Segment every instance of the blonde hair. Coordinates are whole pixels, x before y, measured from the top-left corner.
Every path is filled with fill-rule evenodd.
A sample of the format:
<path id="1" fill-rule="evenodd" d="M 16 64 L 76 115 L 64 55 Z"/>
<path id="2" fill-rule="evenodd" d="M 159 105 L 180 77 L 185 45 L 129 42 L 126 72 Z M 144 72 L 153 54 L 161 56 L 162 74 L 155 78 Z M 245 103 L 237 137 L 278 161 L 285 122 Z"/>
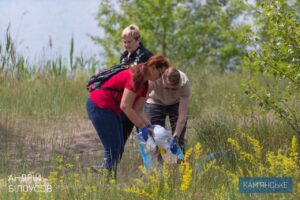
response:
<path id="1" fill-rule="evenodd" d="M 134 24 L 132 24 L 128 26 L 122 31 L 122 35 L 121 36 L 122 38 L 130 36 L 132 37 L 136 40 L 140 39 L 141 35 L 140 36 L 140 31 L 138 26 Z"/>

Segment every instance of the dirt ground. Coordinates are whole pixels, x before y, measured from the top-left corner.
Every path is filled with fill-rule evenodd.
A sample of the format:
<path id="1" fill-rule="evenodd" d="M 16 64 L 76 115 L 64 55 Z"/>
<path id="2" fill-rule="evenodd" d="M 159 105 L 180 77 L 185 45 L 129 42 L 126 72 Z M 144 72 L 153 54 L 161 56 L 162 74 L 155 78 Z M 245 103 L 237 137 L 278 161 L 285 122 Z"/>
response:
<path id="1" fill-rule="evenodd" d="M 54 155 L 54 154 L 71 155 L 81 155 L 87 157 L 91 156 L 96 157 L 94 156 L 100 157 L 102 154 L 102 147 L 99 139 L 94 129 L 90 123 L 81 121 L 81 123 L 76 123 L 75 127 L 67 126 L 63 127 L 59 125 L 54 128 L 49 124 L 43 127 L 36 128 L 34 123 L 26 126 L 21 123 L 17 125 L 7 124 L 0 123 L 0 158 L 8 164 L 8 169 L 11 169 L 23 163 L 35 165 L 39 165 L 39 163 L 50 162 Z"/>
<path id="2" fill-rule="evenodd" d="M 0 157 L 6 159 L 6 170 L 18 170 L 17 167 L 25 163 L 29 166 L 35 168 L 44 164 L 45 168 L 50 167 L 54 157 L 57 155 L 63 155 L 67 157 L 81 156 L 82 162 L 88 166 L 101 160 L 103 149 L 100 141 L 92 124 L 87 120 L 78 120 L 75 122 L 62 123 L 49 124 L 48 122 L 44 124 L 38 122 L 31 124 L 19 122 L 8 125 L 9 124 L 4 125 L 0 123 Z M 135 139 L 135 133 L 133 132 L 126 145 L 124 156 L 131 160 L 133 155 L 136 159 L 139 154 Z M 170 163 L 176 162 L 176 158 L 172 157 L 164 156 L 164 160 Z M 0 173 L 9 173 L 1 170 Z M 141 165 L 141 160 L 139 157 L 138 161 Z"/>

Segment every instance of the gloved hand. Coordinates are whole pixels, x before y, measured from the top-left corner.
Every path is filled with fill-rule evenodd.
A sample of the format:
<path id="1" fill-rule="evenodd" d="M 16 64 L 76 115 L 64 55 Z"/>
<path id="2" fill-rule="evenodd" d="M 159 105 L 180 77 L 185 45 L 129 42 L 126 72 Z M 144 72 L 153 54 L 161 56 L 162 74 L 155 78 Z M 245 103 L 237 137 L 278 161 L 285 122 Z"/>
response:
<path id="1" fill-rule="evenodd" d="M 173 154 L 176 154 L 178 146 L 178 137 L 177 136 L 173 136 L 173 137 L 170 141 L 170 149 Z"/>
<path id="2" fill-rule="evenodd" d="M 145 141 L 147 141 L 148 137 L 148 129 L 152 129 L 155 127 L 153 125 L 149 124 L 147 125 L 141 129 L 140 128 L 140 132 L 142 132 L 142 136 Z"/>

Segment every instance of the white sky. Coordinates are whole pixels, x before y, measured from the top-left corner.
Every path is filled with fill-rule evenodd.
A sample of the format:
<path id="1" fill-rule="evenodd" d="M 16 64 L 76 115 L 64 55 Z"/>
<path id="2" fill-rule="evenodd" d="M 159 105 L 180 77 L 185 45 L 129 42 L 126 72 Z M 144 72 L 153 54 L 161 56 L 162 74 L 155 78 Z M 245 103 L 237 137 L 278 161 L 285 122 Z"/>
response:
<path id="1" fill-rule="evenodd" d="M 95 35 L 99 35 L 103 34 L 97 26 L 95 18 L 98 9 L 99 1 L 97 0 L 0 0 L 0 42 L 3 44 L 5 37 L 6 28 L 10 25 L 13 40 L 16 44 L 18 51 L 31 60 L 38 59 L 42 57 L 46 57 L 58 55 L 62 55 L 67 58 L 69 54 L 71 36 L 74 37 L 76 55 L 83 53 L 83 55 L 100 54 L 100 47 L 95 45 L 87 35 L 90 34 Z M 49 48 L 49 38 L 51 37 L 53 45 L 52 49 Z"/>

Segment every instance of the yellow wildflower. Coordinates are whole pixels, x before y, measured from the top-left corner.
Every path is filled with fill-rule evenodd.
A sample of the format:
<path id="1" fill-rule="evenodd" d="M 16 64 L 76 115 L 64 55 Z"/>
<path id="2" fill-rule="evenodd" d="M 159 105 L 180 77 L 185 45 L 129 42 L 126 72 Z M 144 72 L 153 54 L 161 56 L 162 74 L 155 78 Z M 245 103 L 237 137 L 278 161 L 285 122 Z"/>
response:
<path id="1" fill-rule="evenodd" d="M 239 151 L 240 156 L 240 160 L 244 161 L 248 161 L 253 164 L 255 164 L 256 163 L 253 155 L 244 151 L 240 150 L 242 151 Z"/>
<path id="2" fill-rule="evenodd" d="M 110 181 L 110 184 L 116 184 L 116 179 L 110 179 L 109 183 Z"/>
<path id="3" fill-rule="evenodd" d="M 199 143 L 197 143 L 194 148 L 195 152 L 195 160 L 198 161 L 200 160 L 201 146 L 201 144 Z"/>
<path id="4" fill-rule="evenodd" d="M 50 171 L 50 175 L 48 177 L 49 182 L 52 183 L 56 183 L 58 179 L 57 178 L 58 172 L 56 171 Z"/>
<path id="5" fill-rule="evenodd" d="M 180 188 L 183 192 L 184 191 L 188 190 L 192 179 L 192 169 L 190 168 L 190 164 L 188 162 L 184 162 L 184 165 L 185 167 L 183 175 L 181 184 Z"/>
<path id="6" fill-rule="evenodd" d="M 67 168 L 72 169 L 74 166 L 74 164 L 68 163 L 66 165 Z"/>
<path id="7" fill-rule="evenodd" d="M 167 152 L 166 149 L 160 148 L 159 151 L 160 154 L 165 154 Z"/>
<path id="8" fill-rule="evenodd" d="M 298 144 L 296 136 L 293 136 L 291 143 L 290 153 L 289 155 L 296 163 L 298 159 Z"/>
<path id="9" fill-rule="evenodd" d="M 126 188 L 124 191 L 129 193 L 133 193 L 143 197 L 144 195 L 144 197 L 148 197 L 149 199 L 153 199 L 153 200 L 156 198 L 153 198 L 151 194 L 147 193 L 145 190 L 137 188 L 136 186 L 131 186 L 133 187 Z"/>
<path id="10" fill-rule="evenodd" d="M 261 157 L 261 153 L 262 147 L 260 145 L 259 141 L 255 139 L 248 135 L 245 135 L 245 136 L 252 146 L 253 149 L 255 153 L 255 157 L 258 159 L 262 158 Z"/>
<path id="11" fill-rule="evenodd" d="M 241 149 L 240 148 L 239 143 L 235 140 L 231 138 L 229 138 L 228 137 L 227 142 L 231 144 L 231 146 L 237 150 Z"/>
<path id="12" fill-rule="evenodd" d="M 140 179 L 139 178 L 135 179 L 135 184 L 138 185 L 142 185 L 143 183 L 144 182 Z"/>
<path id="13" fill-rule="evenodd" d="M 179 172 L 182 173 L 183 173 L 185 166 L 184 167 L 184 162 L 181 162 L 179 166 Z"/>
<path id="14" fill-rule="evenodd" d="M 80 184 L 79 175 L 78 173 L 74 173 L 73 176 L 73 178 L 75 185 L 79 185 Z"/>
<path id="15" fill-rule="evenodd" d="M 216 162 L 215 160 L 211 160 L 213 161 L 209 161 L 206 165 L 205 164 L 203 170 L 201 172 L 202 174 L 206 174 L 213 166 Z"/>
<path id="16" fill-rule="evenodd" d="M 97 192 L 97 187 L 95 186 L 91 186 L 91 191 L 93 192 Z"/>
<path id="17" fill-rule="evenodd" d="M 55 168 L 60 171 L 61 170 L 63 169 L 63 166 L 61 165 L 59 165 Z"/>
<path id="18" fill-rule="evenodd" d="M 184 157 L 184 161 L 187 161 L 192 153 L 193 149 L 194 148 L 189 148 L 186 152 Z"/>
<path id="19" fill-rule="evenodd" d="M 164 182 L 164 191 L 167 192 L 169 191 L 169 187 L 168 183 L 170 175 L 168 169 L 167 170 L 167 166 L 164 162 L 163 166 L 162 171 Z"/>
<path id="20" fill-rule="evenodd" d="M 139 171 L 141 171 L 147 178 L 149 174 L 149 173 L 147 169 L 142 165 L 141 165 L 139 166 L 138 167 Z"/>
<path id="21" fill-rule="evenodd" d="M 270 166 L 269 167 L 269 172 L 273 175 L 277 174 L 276 173 L 276 161 L 275 157 L 274 152 L 271 152 L 269 150 L 266 156 L 268 162 Z"/>
<path id="22" fill-rule="evenodd" d="M 63 156 L 59 155 L 54 159 L 59 163 L 62 163 L 63 161 Z"/>
<path id="23" fill-rule="evenodd" d="M 60 176 L 60 181 L 58 181 L 62 184 L 64 181 L 64 176 Z"/>

